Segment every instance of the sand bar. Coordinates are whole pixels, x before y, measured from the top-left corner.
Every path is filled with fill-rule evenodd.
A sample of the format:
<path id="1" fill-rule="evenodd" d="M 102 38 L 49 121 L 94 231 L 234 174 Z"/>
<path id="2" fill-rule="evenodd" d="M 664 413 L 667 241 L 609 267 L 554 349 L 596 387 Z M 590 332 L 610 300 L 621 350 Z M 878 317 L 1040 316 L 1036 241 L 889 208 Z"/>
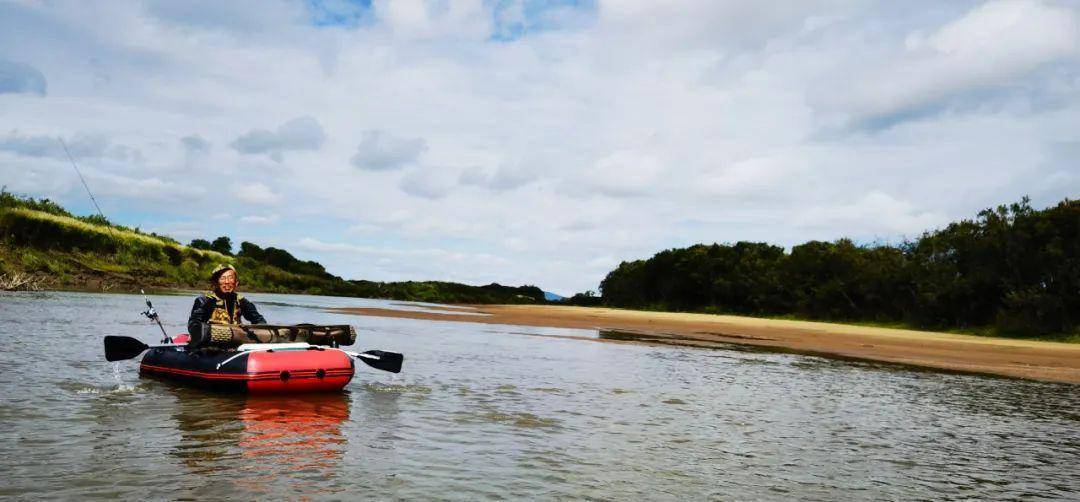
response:
<path id="1" fill-rule="evenodd" d="M 340 308 L 333 311 L 361 315 L 446 321 L 624 331 L 649 335 L 648 343 L 709 344 L 739 344 L 774 348 L 841 357 L 903 364 L 955 371 L 980 373 L 1055 382 L 1080 383 L 1080 344 L 983 337 L 945 333 L 848 325 L 818 322 L 764 319 L 734 316 L 542 305 L 479 305 L 474 310 L 487 316 L 457 314 L 451 309 L 422 312 L 372 308 Z"/>

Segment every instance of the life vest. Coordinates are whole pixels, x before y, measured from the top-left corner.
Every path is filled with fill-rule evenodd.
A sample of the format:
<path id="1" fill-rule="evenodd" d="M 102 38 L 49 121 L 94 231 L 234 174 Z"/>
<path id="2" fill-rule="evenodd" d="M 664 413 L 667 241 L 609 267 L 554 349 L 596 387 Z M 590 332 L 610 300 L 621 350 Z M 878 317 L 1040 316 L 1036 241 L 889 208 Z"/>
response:
<path id="1" fill-rule="evenodd" d="M 215 306 L 208 323 L 213 324 L 240 324 L 241 320 L 241 312 L 240 303 L 243 297 L 237 293 L 232 316 L 231 318 L 227 306 L 227 302 L 223 299 L 219 298 L 212 292 L 207 292 L 205 296 L 209 299 L 214 300 Z"/>

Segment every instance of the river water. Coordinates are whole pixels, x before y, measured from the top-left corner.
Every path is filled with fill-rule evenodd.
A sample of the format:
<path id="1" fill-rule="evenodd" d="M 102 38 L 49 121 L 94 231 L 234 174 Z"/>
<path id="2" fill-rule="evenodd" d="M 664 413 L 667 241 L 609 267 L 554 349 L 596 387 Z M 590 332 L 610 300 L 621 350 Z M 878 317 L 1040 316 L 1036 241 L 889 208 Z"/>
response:
<path id="1" fill-rule="evenodd" d="M 161 332 L 140 315 L 141 296 L 50 292 L 0 294 L 0 498 L 244 499 L 439 499 L 758 500 L 1079 498 L 1080 487 L 1080 386 L 921 371 L 909 368 L 768 352 L 608 343 L 565 337 L 598 338 L 594 331 L 351 316 L 322 311 L 319 307 L 358 306 L 425 308 L 385 301 L 288 295 L 249 294 L 271 323 L 350 323 L 358 328 L 357 350 L 381 349 L 405 353 L 404 371 L 396 376 L 357 364 L 357 376 L 341 394 L 284 397 L 255 397 L 210 393 L 138 376 L 138 359 L 108 364 L 102 354 L 102 335 L 127 335 L 156 344 Z M 192 296 L 155 296 L 153 300 L 170 332 L 183 332 Z"/>

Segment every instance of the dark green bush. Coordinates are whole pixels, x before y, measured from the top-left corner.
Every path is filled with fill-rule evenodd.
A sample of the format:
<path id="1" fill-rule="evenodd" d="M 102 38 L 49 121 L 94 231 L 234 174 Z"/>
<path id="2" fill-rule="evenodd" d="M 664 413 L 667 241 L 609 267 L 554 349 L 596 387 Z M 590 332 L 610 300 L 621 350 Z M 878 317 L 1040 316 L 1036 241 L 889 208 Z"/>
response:
<path id="1" fill-rule="evenodd" d="M 964 329 L 992 327 L 1002 335 L 1039 336 L 1073 333 L 1080 325 L 1080 201 L 1066 200 L 1042 211 L 1031 209 L 1026 198 L 1020 202 L 982 211 L 976 219 L 957 222 L 900 245 L 858 245 L 845 238 L 832 242 L 813 241 L 793 247 L 790 253 L 765 243 L 712 244 L 662 251 L 649 259 L 622 263 L 601 282 L 602 302 L 609 306 L 723 312 L 753 315 L 794 315 L 817 319 L 903 323 L 925 328 Z"/>

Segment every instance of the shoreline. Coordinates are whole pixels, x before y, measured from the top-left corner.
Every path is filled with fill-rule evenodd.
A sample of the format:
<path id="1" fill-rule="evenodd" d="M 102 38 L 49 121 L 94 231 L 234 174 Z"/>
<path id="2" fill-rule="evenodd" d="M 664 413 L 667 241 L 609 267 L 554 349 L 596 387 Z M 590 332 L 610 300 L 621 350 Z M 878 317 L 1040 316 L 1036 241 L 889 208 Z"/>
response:
<path id="1" fill-rule="evenodd" d="M 743 345 L 833 357 L 899 364 L 924 368 L 1062 383 L 1080 384 L 1080 344 L 1000 338 L 810 321 L 783 320 L 721 315 L 624 310 L 610 308 L 543 305 L 477 305 L 473 306 L 455 306 L 424 312 L 374 308 L 335 308 L 326 310 L 345 314 L 442 321 L 619 331 L 635 335 L 613 339 L 587 339 L 605 342 L 703 346 Z M 458 314 L 463 307 L 485 315 Z"/>

